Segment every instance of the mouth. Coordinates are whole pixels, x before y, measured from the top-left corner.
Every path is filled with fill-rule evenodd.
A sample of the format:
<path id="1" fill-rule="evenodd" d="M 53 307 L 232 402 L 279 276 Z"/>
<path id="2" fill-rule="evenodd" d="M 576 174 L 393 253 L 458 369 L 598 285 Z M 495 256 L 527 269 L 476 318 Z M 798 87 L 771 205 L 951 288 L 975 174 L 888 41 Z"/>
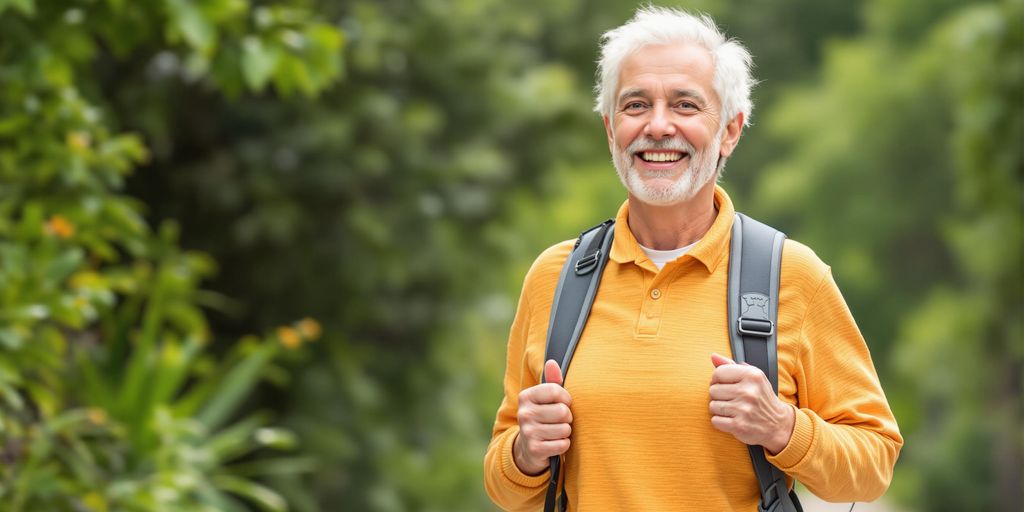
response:
<path id="1" fill-rule="evenodd" d="M 672 163 L 677 162 L 690 155 L 686 152 L 671 150 L 648 150 L 635 153 L 635 156 L 641 160 L 648 163 Z"/>

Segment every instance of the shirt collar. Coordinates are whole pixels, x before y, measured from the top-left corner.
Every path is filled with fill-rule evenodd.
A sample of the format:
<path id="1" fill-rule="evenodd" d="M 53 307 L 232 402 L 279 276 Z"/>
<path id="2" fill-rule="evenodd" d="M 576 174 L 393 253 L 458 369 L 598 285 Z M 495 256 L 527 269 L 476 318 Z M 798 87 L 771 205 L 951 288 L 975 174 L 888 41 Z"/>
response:
<path id="1" fill-rule="evenodd" d="M 733 204 L 724 189 L 716 185 L 714 191 L 714 202 L 718 212 L 713 224 L 697 245 L 687 252 L 683 257 L 692 257 L 701 262 L 710 273 L 714 272 L 723 259 L 728 249 L 735 212 Z M 621 206 L 616 216 L 616 223 L 613 243 L 609 257 L 620 264 L 632 262 L 637 264 L 647 257 L 629 228 L 628 221 L 628 199 Z"/>

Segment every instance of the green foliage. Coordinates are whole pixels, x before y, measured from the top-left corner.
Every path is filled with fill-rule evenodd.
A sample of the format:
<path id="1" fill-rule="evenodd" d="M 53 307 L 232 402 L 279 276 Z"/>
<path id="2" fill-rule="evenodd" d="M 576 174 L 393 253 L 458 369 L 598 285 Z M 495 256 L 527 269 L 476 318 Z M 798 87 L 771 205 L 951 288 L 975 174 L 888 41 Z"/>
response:
<path id="1" fill-rule="evenodd" d="M 0 503 L 13 510 L 337 510 L 488 510 L 479 470 L 500 390 L 505 338 L 523 273 L 538 251 L 614 214 L 624 195 L 611 167 L 590 92 L 599 34 L 627 19 L 635 6 L 609 0 L 258 2 L 244 0 L 66 1 L 0 0 Z M 923 510 L 1010 510 L 1021 498 L 1021 109 L 1021 3 L 909 0 L 833 2 L 782 0 L 770 3 L 686 1 L 685 8 L 706 10 L 755 53 L 757 110 L 725 178 L 740 209 L 780 226 L 831 263 L 866 337 L 908 443 L 891 494 Z M 324 342 L 300 351 L 286 350 L 320 334 L 311 320 L 280 328 L 307 314 L 324 320 Z M 267 456 L 295 447 L 297 456 Z"/>
<path id="2" fill-rule="evenodd" d="M 163 49 L 185 57 L 185 80 L 202 81 L 231 95 L 241 92 L 240 69 L 232 54 L 245 38 L 266 37 L 266 51 L 277 53 L 276 62 L 264 63 L 249 88 L 259 89 L 270 79 L 281 94 L 296 90 L 313 95 L 338 76 L 340 33 L 299 10 L 255 9 L 240 1 L 141 3 L 37 4 L 31 1 L 0 4 L 0 181 L 0 426 L 0 498 L 5 510 L 245 510 L 248 502 L 264 510 L 287 510 L 284 499 L 254 478 L 283 465 L 309 471 L 308 461 L 261 457 L 265 449 L 290 449 L 294 443 L 289 433 L 269 427 L 265 414 L 235 421 L 246 398 L 288 346 L 315 337 L 318 327 L 309 320 L 261 338 L 242 339 L 223 357 L 210 350 L 209 329 L 202 306 L 215 305 L 216 298 L 198 287 L 214 271 L 214 262 L 201 253 L 180 250 L 176 225 L 167 221 L 155 234 L 141 215 L 142 205 L 122 192 L 127 174 L 150 156 L 139 135 L 122 132 L 104 105 L 103 88 L 89 73 L 98 58 L 118 59 Z"/>
<path id="3" fill-rule="evenodd" d="M 768 126 L 796 148 L 793 154 L 768 168 L 757 194 L 758 205 L 831 260 L 870 342 L 908 443 L 894 485 L 896 494 L 926 510 L 1010 510 L 1022 501 L 1021 377 L 1024 366 L 1021 282 L 1022 157 L 1019 148 L 1022 132 L 1022 2 L 968 6 L 907 1 L 870 3 L 871 29 L 865 37 L 832 46 L 819 84 L 796 89 L 769 117 Z"/>
<path id="4" fill-rule="evenodd" d="M 908 391 L 914 394 L 922 405 L 921 431 L 911 438 L 920 444 L 909 453 L 917 463 L 914 472 L 929 510 L 1010 510 L 1024 500 L 1024 444 L 1020 429 L 1024 416 L 1021 397 L 1024 368 L 1024 329 L 1021 258 L 1024 253 L 1021 213 L 1024 209 L 1021 183 L 1024 161 L 1018 146 L 1024 137 L 1021 91 L 1024 87 L 1024 3 L 1017 1 L 967 10 L 937 28 L 935 46 L 942 59 L 972 63 L 970 72 L 958 66 L 943 67 L 942 75 L 948 85 L 957 129 L 950 138 L 956 164 L 956 192 L 952 214 L 944 219 L 944 238 L 958 267 L 949 289 L 941 288 L 933 292 L 910 319 L 902 333 L 903 342 L 896 357 Z M 949 378 L 939 384 L 927 376 L 930 368 L 945 368 Z M 964 460 L 969 481 L 942 460 Z"/>
<path id="5" fill-rule="evenodd" d="M 120 118 L 190 151 L 155 154 L 150 170 L 129 184 L 158 217 L 181 219 L 186 245 L 212 253 L 224 269 L 213 286 L 238 300 L 234 313 L 216 317 L 222 334 L 269 327 L 307 313 L 324 320 L 326 337 L 282 402 L 291 425 L 313 448 L 323 469 L 311 477 L 321 503 L 343 503 L 360 510 L 481 510 L 490 506 L 480 481 L 480 462 L 500 380 L 504 316 L 487 315 L 487 340 L 472 338 L 459 329 L 467 312 L 495 301 L 479 299 L 500 277 L 506 255 L 483 234 L 509 207 L 511 189 L 530 188 L 557 162 L 585 158 L 605 144 L 586 132 L 591 123 L 589 81 L 535 47 L 537 38 L 557 37 L 583 7 L 577 2 L 564 2 L 540 13 L 537 2 L 477 2 L 373 2 L 325 3 L 319 11 L 337 19 L 349 38 L 346 80 L 314 104 L 285 105 L 256 97 L 228 103 L 196 89 L 181 87 L 159 91 L 159 100 L 134 94 L 129 83 L 112 91 Z M 178 102 L 206 105 L 185 115 L 165 106 Z M 301 488 L 296 479 L 282 476 L 280 486 Z M 477 333 L 485 330 L 478 321 L 467 321 Z"/>

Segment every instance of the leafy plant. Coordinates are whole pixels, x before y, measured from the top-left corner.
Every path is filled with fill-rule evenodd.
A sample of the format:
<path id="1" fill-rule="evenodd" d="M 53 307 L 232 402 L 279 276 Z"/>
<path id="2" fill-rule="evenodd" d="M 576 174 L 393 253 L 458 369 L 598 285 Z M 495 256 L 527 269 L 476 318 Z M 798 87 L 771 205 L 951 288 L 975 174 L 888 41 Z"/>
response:
<path id="1" fill-rule="evenodd" d="M 284 95 L 296 90 L 312 96 L 328 85 L 340 74 L 341 33 L 300 8 L 280 6 L 253 9 L 243 0 L 139 2 L 36 2 L 0 1 L 0 209 L 0 501 L 6 510 L 246 510 L 245 502 L 267 510 L 287 510 L 284 498 L 257 480 L 261 474 L 310 470 L 309 462 L 300 458 L 267 458 L 261 451 L 294 447 L 294 435 L 270 426 L 269 415 L 257 413 L 238 419 L 252 390 L 274 369 L 273 364 L 291 349 L 319 336 L 319 325 L 309 318 L 259 337 L 247 336 L 221 356 L 212 348 L 204 307 L 218 307 L 224 300 L 199 288 L 216 267 L 208 255 L 180 250 L 176 225 L 166 221 L 156 233 L 147 226 L 141 203 L 121 193 L 126 175 L 150 155 L 140 135 L 122 132 L 103 105 L 102 87 L 88 78 L 97 55 L 108 52 L 116 58 L 162 55 L 185 62 L 177 78 L 235 95 L 271 85 Z"/>

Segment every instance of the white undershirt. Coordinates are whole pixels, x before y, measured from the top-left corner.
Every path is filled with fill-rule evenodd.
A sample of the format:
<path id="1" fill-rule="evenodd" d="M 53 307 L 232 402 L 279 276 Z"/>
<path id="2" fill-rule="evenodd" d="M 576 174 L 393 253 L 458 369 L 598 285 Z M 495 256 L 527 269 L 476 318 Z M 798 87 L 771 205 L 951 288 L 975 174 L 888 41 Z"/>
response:
<path id="1" fill-rule="evenodd" d="M 648 257 L 660 271 L 667 263 L 676 259 L 682 256 L 697 244 L 701 240 L 699 240 L 691 244 L 680 248 L 669 250 L 656 250 L 640 245 L 640 246 Z"/>

